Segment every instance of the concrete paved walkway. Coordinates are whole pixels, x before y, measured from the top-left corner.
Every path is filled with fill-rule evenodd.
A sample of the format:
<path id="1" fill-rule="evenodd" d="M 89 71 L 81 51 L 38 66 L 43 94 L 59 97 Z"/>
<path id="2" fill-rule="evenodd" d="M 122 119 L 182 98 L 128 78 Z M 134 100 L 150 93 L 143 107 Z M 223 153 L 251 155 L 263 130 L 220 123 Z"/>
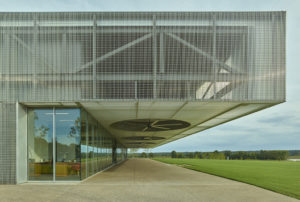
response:
<path id="1" fill-rule="evenodd" d="M 300 201 L 295 199 L 250 185 L 190 170 L 173 165 L 165 164 L 147 159 L 130 159 L 121 164 L 80 183 L 70 184 L 33 184 L 29 183 L 22 185 L 0 185 L 0 201 L 123 201 L 179 201 L 216 202 L 218 201 L 233 202 L 237 201 L 242 202 L 255 202 L 259 201 L 268 202 L 277 202 Z"/>

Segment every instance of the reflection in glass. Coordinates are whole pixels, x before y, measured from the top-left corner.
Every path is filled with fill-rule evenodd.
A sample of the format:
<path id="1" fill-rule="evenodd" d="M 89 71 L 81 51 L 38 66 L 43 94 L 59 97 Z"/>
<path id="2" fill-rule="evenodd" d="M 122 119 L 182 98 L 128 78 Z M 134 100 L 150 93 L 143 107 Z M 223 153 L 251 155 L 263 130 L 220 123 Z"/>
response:
<path id="1" fill-rule="evenodd" d="M 87 140 L 88 136 L 87 129 L 88 125 L 87 120 L 87 113 L 83 110 L 81 110 L 81 180 L 82 180 L 88 177 L 87 170 L 87 161 L 88 157 L 87 152 Z"/>
<path id="2" fill-rule="evenodd" d="M 87 135 L 89 135 L 88 142 L 88 162 L 89 176 L 93 175 L 93 158 L 94 156 L 93 151 L 94 153 L 93 148 L 93 135 L 94 137 L 93 130 L 93 123 L 91 118 L 89 115 L 88 124 L 89 124 L 88 127 L 89 134 Z"/>
<path id="3" fill-rule="evenodd" d="M 53 109 L 29 109 L 28 112 L 28 176 L 29 180 L 53 180 L 53 119 Z"/>
<path id="4" fill-rule="evenodd" d="M 55 172 L 56 176 L 56 180 L 80 180 L 80 109 L 55 109 L 55 123 L 56 131 L 55 129 L 56 139 L 56 167 Z"/>
<path id="5" fill-rule="evenodd" d="M 93 152 L 94 156 L 93 161 L 93 166 L 94 170 L 93 168 L 93 173 L 96 173 L 97 171 L 97 161 L 98 157 L 96 156 L 98 156 L 97 151 L 97 129 L 96 124 L 93 128 L 94 139 L 93 144 Z"/>
<path id="6" fill-rule="evenodd" d="M 82 180 L 112 165 L 112 148 L 115 143 L 115 141 L 108 131 L 103 128 L 98 122 L 83 109 L 72 109 L 52 108 L 50 109 L 28 109 L 28 175 L 29 180 L 48 180 L 46 181 L 59 180 L 63 181 L 72 180 Z M 117 161 L 123 160 L 122 155 L 126 154 L 126 149 L 120 149 L 122 145 L 118 145 L 117 151 L 118 155 Z M 52 143 L 55 138 L 55 144 Z"/>

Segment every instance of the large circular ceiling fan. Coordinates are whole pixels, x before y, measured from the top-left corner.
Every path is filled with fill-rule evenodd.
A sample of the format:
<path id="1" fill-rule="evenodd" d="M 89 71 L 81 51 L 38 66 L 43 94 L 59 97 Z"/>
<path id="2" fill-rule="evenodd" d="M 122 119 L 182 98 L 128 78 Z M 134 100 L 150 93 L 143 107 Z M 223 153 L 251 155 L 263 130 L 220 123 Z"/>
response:
<path id="1" fill-rule="evenodd" d="M 116 122 L 112 124 L 111 123 L 111 127 L 115 128 L 115 129 L 131 131 L 148 132 L 164 131 L 181 129 L 189 126 L 191 125 L 187 122 L 179 120 L 165 119 L 134 119 L 132 120 L 128 120 Z"/>
<path id="2" fill-rule="evenodd" d="M 129 140 L 137 140 L 142 141 L 140 140 L 145 141 L 158 140 L 162 140 L 166 139 L 164 137 L 154 136 L 128 136 L 130 137 L 125 137 L 122 139 Z"/>

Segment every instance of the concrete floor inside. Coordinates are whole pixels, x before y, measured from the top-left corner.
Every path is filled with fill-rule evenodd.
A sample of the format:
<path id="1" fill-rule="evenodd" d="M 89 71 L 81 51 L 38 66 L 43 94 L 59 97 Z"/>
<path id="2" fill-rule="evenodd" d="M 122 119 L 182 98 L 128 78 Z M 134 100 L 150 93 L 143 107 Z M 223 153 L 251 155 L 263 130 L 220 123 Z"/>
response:
<path id="1" fill-rule="evenodd" d="M 147 159 L 130 159 L 120 164 L 79 183 L 58 183 L 54 184 L 44 183 L 27 183 L 20 185 L 0 185 L 0 201 L 97 201 L 177 201 L 195 201 L 199 202 L 222 201 L 228 201 L 232 202 L 239 201 L 262 201 L 267 202 L 300 201 L 271 191 L 270 191 L 250 185 L 203 173 L 186 169 L 173 165 L 166 164 Z"/>

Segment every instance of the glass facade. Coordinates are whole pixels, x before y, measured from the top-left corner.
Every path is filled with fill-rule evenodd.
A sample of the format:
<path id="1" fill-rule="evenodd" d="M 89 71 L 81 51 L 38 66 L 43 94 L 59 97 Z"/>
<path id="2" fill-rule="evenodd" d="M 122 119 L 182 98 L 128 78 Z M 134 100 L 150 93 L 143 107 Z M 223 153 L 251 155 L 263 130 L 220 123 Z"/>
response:
<path id="1" fill-rule="evenodd" d="M 80 180 L 80 154 L 81 156 L 80 147 L 80 109 L 55 109 L 55 133 L 56 143 L 55 152 L 56 156 L 55 177 L 56 180 Z"/>
<path id="2" fill-rule="evenodd" d="M 81 158 L 81 179 L 84 179 L 110 166 L 115 163 L 125 160 L 127 157 L 127 149 L 125 148 L 113 138 L 107 130 L 100 124 L 88 113 L 82 109 L 81 112 Z M 113 160 L 116 159 L 116 161 Z"/>
<path id="3" fill-rule="evenodd" d="M 123 148 L 95 119 L 84 110 L 76 108 L 51 108 L 47 109 L 41 108 L 30 108 L 28 111 L 28 180 L 35 181 L 74 181 L 84 179 L 108 167 L 114 163 L 122 161 L 126 158 L 127 149 Z M 112 152 L 114 147 L 117 152 Z"/>

